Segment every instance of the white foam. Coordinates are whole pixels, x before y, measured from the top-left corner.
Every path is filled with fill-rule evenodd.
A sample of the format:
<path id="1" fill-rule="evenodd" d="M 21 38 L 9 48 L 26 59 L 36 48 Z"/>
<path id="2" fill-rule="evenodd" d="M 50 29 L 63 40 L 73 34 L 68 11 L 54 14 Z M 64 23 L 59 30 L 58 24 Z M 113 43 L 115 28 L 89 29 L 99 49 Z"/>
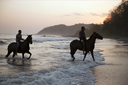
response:
<path id="1" fill-rule="evenodd" d="M 34 36 L 33 37 L 33 41 L 35 42 L 39 42 L 39 43 L 43 42 L 52 41 L 65 41 L 70 40 L 75 38 L 69 37 L 59 37 L 61 36 L 51 37 L 52 36 L 48 37 L 50 36 L 46 37 L 38 37 L 42 35 L 36 35 Z"/>
<path id="2" fill-rule="evenodd" d="M 84 62 L 83 60 L 82 62 L 81 57 L 82 56 L 84 56 L 79 52 L 74 56 L 77 56 L 75 61 L 74 62 L 70 61 L 68 61 L 70 56 L 69 54 L 65 53 L 61 53 L 61 60 L 63 61 L 59 62 L 59 65 L 57 66 L 51 67 L 53 68 L 39 70 L 30 72 L 24 72 L 14 75 L 13 75 L 8 79 L 2 80 L 4 81 L 0 83 L 2 85 L 20 85 L 18 84 L 25 85 L 83 85 L 81 84 L 86 85 L 94 85 L 94 84 L 96 80 L 89 68 L 90 67 L 95 66 L 101 64 L 101 61 L 105 59 L 103 58 L 102 58 L 100 53 L 99 52 L 95 52 L 94 54 L 96 61 L 97 62 L 94 62 L 90 54 L 88 54 Z M 59 55 L 56 53 L 51 54 L 49 55 L 53 55 L 53 57 L 59 58 Z"/>

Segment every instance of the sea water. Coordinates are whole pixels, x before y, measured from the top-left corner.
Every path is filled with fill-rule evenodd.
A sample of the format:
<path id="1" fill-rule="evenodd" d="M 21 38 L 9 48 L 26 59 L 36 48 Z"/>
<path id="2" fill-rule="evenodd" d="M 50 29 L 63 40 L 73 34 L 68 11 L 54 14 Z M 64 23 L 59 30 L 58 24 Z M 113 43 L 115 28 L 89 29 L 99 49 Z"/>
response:
<path id="1" fill-rule="evenodd" d="M 75 61 L 72 61 L 72 59 L 70 53 L 70 46 L 69 46 L 71 41 L 78 38 L 74 37 L 70 37 L 52 36 L 33 35 L 33 44 L 30 44 L 30 51 L 32 54 L 31 58 L 30 59 L 26 59 L 29 57 L 29 54 L 25 54 L 25 59 L 22 59 L 22 54 L 18 54 L 17 57 L 16 55 L 14 60 L 12 57 L 12 53 L 8 58 L 4 58 L 7 53 L 7 47 L 11 42 L 15 42 L 15 35 L 13 34 L 0 34 L 0 80 L 0 85 L 94 85 L 94 84 L 96 81 L 95 77 L 93 75 L 91 69 L 90 71 L 90 67 L 92 67 L 104 64 L 101 62 L 105 59 L 104 58 L 100 56 L 103 55 L 98 51 L 100 50 L 94 51 L 94 56 L 96 61 L 93 61 L 91 54 L 88 54 L 84 61 L 82 61 L 84 56 L 82 51 L 80 51 L 78 50 L 74 56 L 76 57 Z M 24 40 L 27 36 L 28 35 L 23 35 Z M 97 40 L 96 43 L 97 44 L 101 41 Z"/>

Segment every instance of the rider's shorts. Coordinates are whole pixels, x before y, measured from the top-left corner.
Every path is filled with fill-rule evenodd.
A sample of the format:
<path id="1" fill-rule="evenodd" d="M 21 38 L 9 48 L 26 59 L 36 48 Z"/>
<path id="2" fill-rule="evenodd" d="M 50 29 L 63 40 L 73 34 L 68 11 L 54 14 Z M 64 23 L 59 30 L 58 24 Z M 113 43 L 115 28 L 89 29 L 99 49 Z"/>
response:
<path id="1" fill-rule="evenodd" d="M 20 41 L 16 41 L 17 44 L 20 44 Z"/>

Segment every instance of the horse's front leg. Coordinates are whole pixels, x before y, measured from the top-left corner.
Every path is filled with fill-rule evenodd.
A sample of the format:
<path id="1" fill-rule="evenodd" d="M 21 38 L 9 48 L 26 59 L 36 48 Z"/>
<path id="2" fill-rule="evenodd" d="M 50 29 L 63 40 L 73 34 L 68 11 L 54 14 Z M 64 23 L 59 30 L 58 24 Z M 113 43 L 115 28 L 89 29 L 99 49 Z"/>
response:
<path id="1" fill-rule="evenodd" d="M 30 54 L 29 58 L 26 59 L 30 59 L 30 58 L 32 54 L 28 51 L 27 53 Z"/>
<path id="2" fill-rule="evenodd" d="M 85 55 L 84 56 L 83 61 L 84 61 L 88 52 L 86 51 Z"/>
<path id="3" fill-rule="evenodd" d="M 24 60 L 24 53 L 22 53 L 22 57 Z"/>
<path id="4" fill-rule="evenodd" d="M 91 51 L 91 56 L 92 54 L 93 61 L 95 61 L 93 53 L 93 51 Z"/>

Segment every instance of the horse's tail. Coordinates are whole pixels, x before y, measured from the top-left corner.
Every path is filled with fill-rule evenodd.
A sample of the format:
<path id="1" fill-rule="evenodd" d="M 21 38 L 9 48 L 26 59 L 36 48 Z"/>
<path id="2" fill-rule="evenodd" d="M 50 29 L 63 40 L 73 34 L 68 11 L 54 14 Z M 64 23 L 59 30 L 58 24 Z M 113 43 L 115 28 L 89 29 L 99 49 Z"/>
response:
<path id="1" fill-rule="evenodd" d="M 71 50 L 70 54 L 73 54 L 74 56 L 74 54 L 78 48 L 78 45 L 77 47 L 79 40 L 73 40 L 70 44 L 70 52 Z"/>
<path id="2" fill-rule="evenodd" d="M 70 49 L 74 48 L 74 41 L 76 40 L 73 40 L 70 44 Z"/>

